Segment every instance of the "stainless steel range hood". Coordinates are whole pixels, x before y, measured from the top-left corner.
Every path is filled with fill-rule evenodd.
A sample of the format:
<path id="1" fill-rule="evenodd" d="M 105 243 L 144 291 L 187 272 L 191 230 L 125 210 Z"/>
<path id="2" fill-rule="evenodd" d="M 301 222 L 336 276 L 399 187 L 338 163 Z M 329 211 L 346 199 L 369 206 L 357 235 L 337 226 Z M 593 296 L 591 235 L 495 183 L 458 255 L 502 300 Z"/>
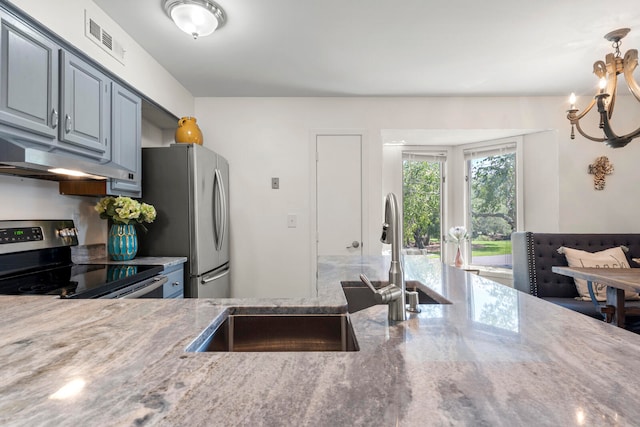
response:
<path id="1" fill-rule="evenodd" d="M 42 149 L 23 145 L 0 137 L 0 173 L 33 178 L 61 181 L 84 179 L 102 180 L 112 178 L 123 180 L 130 180 L 134 178 L 133 174 L 110 163 L 102 164 L 70 155 L 55 153 Z M 61 169 L 80 172 L 86 174 L 81 176 L 72 176 L 68 174 L 52 171 L 54 169 Z"/>

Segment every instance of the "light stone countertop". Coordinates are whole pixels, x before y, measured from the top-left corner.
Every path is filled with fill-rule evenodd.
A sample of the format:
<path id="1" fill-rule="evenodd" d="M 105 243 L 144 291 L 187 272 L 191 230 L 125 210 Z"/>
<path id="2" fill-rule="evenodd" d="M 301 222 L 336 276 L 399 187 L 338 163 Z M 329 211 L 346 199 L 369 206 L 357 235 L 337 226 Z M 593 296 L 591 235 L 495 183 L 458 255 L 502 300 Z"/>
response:
<path id="1" fill-rule="evenodd" d="M 92 259 L 89 262 L 93 264 L 115 264 L 138 265 L 161 265 L 165 268 L 177 265 L 183 264 L 187 261 L 187 257 L 160 257 L 138 256 L 133 259 L 125 261 L 114 261 L 107 257 Z"/>
<path id="2" fill-rule="evenodd" d="M 184 353 L 185 347 L 206 327 L 233 307 L 255 305 L 278 311 L 344 312 L 346 304 L 338 282 L 343 279 L 356 280 L 362 271 L 373 280 L 385 278 L 389 260 L 382 257 L 322 257 L 319 269 L 318 298 L 287 300 L 63 300 L 40 296 L 0 297 L 3 322 L 0 337 L 0 425 L 19 426 L 147 426 L 212 426 L 216 425 L 321 426 L 445 426 L 638 425 L 640 418 L 638 366 L 640 336 L 567 310 L 461 270 L 426 261 L 422 256 L 405 257 L 405 277 L 419 280 L 453 302 L 449 305 L 423 305 L 421 314 L 412 314 L 406 322 L 388 323 L 386 306 L 376 306 L 350 315 L 361 351 L 344 353 Z M 62 399 L 57 392 L 65 385 L 84 384 L 79 393 Z"/>
<path id="3" fill-rule="evenodd" d="M 75 246 L 71 248 L 73 262 L 79 264 L 88 264 L 86 263 L 97 264 L 101 263 L 108 264 L 150 265 L 161 265 L 165 268 L 183 264 L 187 261 L 187 257 L 164 257 L 136 256 L 134 259 L 126 261 L 115 261 L 110 259 L 107 254 L 106 244 L 92 244 L 88 245 Z"/>

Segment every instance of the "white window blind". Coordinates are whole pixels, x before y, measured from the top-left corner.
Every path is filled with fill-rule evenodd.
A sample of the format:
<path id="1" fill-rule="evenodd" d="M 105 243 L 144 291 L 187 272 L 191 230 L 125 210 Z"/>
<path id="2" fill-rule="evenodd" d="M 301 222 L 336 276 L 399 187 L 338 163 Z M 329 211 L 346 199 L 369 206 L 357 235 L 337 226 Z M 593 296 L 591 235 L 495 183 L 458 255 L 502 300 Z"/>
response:
<path id="1" fill-rule="evenodd" d="M 446 156 L 446 152 L 442 151 L 434 152 L 408 151 L 403 151 L 402 156 L 403 160 L 422 161 L 443 163 L 447 160 Z"/>
<path id="2" fill-rule="evenodd" d="M 505 144 L 492 145 L 480 146 L 464 149 L 463 152 L 465 160 L 469 160 L 478 158 L 482 158 L 492 156 L 502 155 L 516 152 L 516 142 L 503 143 Z"/>

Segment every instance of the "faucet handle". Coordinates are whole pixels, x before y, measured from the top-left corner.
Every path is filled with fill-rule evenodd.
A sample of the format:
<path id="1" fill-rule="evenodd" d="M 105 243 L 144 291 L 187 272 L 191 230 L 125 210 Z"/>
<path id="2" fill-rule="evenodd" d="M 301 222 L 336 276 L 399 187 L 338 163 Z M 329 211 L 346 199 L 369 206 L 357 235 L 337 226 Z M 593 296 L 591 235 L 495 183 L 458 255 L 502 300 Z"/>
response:
<path id="1" fill-rule="evenodd" d="M 359 276 L 362 282 L 372 290 L 372 292 L 377 293 L 378 291 L 373 285 L 366 275 L 364 274 L 360 274 L 360 276 Z"/>
<path id="2" fill-rule="evenodd" d="M 402 289 L 394 284 L 390 284 L 380 289 L 376 289 L 365 274 L 360 274 L 360 278 L 362 282 L 370 288 L 374 294 L 375 298 L 378 303 L 388 303 L 396 300 L 402 296 Z"/>

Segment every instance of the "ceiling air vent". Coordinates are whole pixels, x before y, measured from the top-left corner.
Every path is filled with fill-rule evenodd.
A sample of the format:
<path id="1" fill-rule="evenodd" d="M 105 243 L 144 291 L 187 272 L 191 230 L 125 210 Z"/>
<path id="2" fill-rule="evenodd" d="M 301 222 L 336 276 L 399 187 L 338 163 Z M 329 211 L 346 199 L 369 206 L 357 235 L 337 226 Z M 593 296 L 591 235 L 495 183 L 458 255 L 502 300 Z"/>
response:
<path id="1" fill-rule="evenodd" d="M 93 21 L 94 20 L 89 19 L 89 31 L 90 35 L 99 40 L 101 38 L 100 36 L 101 30 L 100 26 Z"/>
<path id="2" fill-rule="evenodd" d="M 103 31 L 102 36 L 102 42 L 105 47 L 109 50 L 113 50 L 113 40 L 111 36 L 105 31 Z"/>
<path id="3" fill-rule="evenodd" d="M 118 40 L 114 39 L 110 33 L 108 32 L 90 16 L 87 10 L 85 10 L 85 36 L 95 43 L 117 60 L 124 65 L 124 58 L 125 50 L 122 44 Z"/>

